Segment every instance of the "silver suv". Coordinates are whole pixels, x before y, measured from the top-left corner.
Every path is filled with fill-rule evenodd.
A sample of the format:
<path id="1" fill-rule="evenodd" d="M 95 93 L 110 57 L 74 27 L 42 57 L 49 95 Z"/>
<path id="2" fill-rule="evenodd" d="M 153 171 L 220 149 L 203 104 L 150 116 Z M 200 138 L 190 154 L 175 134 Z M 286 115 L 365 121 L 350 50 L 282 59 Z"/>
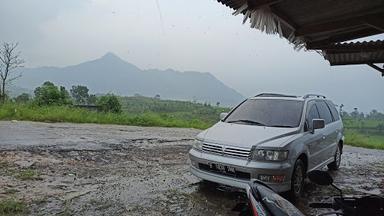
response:
<path id="1" fill-rule="evenodd" d="M 245 188 L 248 183 L 255 179 L 261 180 L 278 192 L 290 191 L 295 198 L 301 194 L 306 173 L 312 170 L 319 169 L 327 165 L 329 169 L 337 170 L 340 164 L 344 138 L 343 133 L 343 124 L 335 105 L 324 96 L 311 94 L 301 97 L 279 94 L 263 93 L 242 102 L 228 113 L 221 113 L 220 121 L 210 128 L 198 134 L 192 149 L 189 153 L 191 164 L 191 172 L 199 178 L 209 181 L 241 188 Z"/>

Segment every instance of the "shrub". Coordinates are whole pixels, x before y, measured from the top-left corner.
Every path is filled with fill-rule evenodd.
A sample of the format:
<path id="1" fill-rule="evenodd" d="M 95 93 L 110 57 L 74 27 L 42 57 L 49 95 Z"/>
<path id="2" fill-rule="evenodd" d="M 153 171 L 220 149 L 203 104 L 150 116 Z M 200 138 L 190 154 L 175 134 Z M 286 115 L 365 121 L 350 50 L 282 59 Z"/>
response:
<path id="1" fill-rule="evenodd" d="M 119 113 L 121 112 L 122 108 L 121 109 L 121 104 L 117 96 L 111 94 L 107 94 L 109 95 L 102 96 L 97 100 L 97 104 L 99 107 L 100 111 L 106 112 Z"/>
<path id="2" fill-rule="evenodd" d="M 15 102 L 18 103 L 25 103 L 29 101 L 30 101 L 31 98 L 29 94 L 27 93 L 23 93 L 19 95 L 15 98 Z"/>

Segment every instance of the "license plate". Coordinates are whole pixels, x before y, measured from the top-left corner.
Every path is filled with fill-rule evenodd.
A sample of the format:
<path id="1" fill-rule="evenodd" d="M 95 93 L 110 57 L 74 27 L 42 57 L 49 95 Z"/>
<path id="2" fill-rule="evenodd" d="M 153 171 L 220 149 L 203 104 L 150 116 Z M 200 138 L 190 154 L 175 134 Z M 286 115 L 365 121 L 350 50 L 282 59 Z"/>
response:
<path id="1" fill-rule="evenodd" d="M 220 164 L 217 164 L 216 167 L 219 171 L 226 171 L 225 166 Z"/>
<path id="2" fill-rule="evenodd" d="M 235 172 L 235 168 L 233 167 L 220 164 L 210 164 L 211 169 L 214 169 L 220 172 L 225 173 L 234 174 Z"/>

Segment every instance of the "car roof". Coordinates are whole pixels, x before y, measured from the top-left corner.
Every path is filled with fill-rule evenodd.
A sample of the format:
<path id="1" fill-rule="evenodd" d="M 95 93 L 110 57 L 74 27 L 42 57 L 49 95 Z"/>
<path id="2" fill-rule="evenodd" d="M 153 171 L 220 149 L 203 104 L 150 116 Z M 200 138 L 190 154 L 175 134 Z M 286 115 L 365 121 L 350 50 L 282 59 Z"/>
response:
<path id="1" fill-rule="evenodd" d="M 262 100 L 266 99 L 271 100 L 287 100 L 300 101 L 304 101 L 304 99 L 300 97 L 294 97 L 296 98 L 292 97 L 252 97 L 248 99 L 255 100 Z"/>
<path id="2" fill-rule="evenodd" d="M 262 93 L 255 96 L 248 98 L 251 99 L 271 99 L 288 100 L 292 100 L 303 101 L 311 99 L 315 99 L 326 100 L 326 97 L 322 95 L 316 94 L 307 94 L 303 96 L 299 96 L 289 95 L 274 93 Z"/>

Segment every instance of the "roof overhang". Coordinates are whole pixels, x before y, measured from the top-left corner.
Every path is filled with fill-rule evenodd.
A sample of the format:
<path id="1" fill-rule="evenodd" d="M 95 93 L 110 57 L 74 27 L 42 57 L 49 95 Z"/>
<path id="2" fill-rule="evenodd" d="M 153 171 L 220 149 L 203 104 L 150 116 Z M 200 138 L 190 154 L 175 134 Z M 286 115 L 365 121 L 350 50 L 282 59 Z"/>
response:
<path id="1" fill-rule="evenodd" d="M 278 34 L 282 37 L 286 38 L 290 43 L 294 44 L 295 49 L 317 50 L 333 65 L 366 64 L 384 63 L 383 55 L 384 51 L 383 42 L 381 41 L 362 43 L 353 43 L 341 44 L 343 42 L 384 33 L 384 0 L 334 0 L 330 1 L 318 0 L 302 1 L 304 0 L 216 0 L 235 10 L 234 15 L 244 14 L 244 23 L 249 20 L 252 28 L 258 29 L 269 34 Z"/>

